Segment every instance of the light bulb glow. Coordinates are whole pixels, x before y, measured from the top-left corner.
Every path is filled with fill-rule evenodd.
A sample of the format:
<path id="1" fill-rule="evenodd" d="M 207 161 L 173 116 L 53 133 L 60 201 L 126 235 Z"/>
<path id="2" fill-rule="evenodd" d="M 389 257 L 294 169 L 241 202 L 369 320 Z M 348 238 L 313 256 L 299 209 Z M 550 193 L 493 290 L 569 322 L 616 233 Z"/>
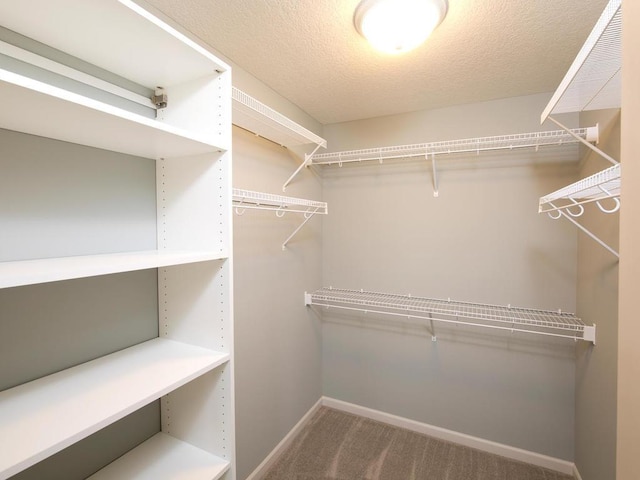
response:
<path id="1" fill-rule="evenodd" d="M 381 51 L 392 54 L 404 53 L 415 48 L 424 42 L 444 18 L 447 8 L 447 0 L 364 0 L 357 8 L 354 19 L 357 29 L 370 43 L 373 47 Z"/>

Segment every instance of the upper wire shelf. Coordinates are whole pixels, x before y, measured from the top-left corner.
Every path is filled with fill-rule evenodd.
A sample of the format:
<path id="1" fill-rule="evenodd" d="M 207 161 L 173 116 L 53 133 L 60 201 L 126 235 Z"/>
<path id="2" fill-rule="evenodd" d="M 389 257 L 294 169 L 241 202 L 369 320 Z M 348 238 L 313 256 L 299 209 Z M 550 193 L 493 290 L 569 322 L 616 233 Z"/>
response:
<path id="1" fill-rule="evenodd" d="M 283 146 L 289 146 L 315 144 L 326 148 L 326 141 L 322 138 L 283 115 L 235 87 L 232 86 L 233 124 L 243 128 Z"/>
<path id="2" fill-rule="evenodd" d="M 305 305 L 314 305 L 370 313 L 375 313 L 407 318 L 448 323 L 558 337 L 595 342 L 595 325 L 587 326 L 572 313 L 521 308 L 446 300 L 442 300 L 393 294 L 341 289 L 326 287 L 311 293 L 305 293 Z"/>
<path id="3" fill-rule="evenodd" d="M 610 0 L 598 21 L 591 32 L 541 116 L 541 124 L 552 114 L 611 108 L 619 108 L 621 104 L 622 26 L 622 0 Z"/>
<path id="4" fill-rule="evenodd" d="M 328 206 L 326 202 L 322 202 L 292 197 L 277 195 L 261 192 L 238 189 L 233 188 L 232 199 L 236 214 L 240 215 L 244 214 L 245 209 L 269 210 L 274 211 L 279 218 L 289 212 L 294 213 L 302 213 L 304 217 L 303 221 L 283 243 L 281 248 L 284 250 L 287 244 L 300 229 L 316 214 L 324 215 L 328 214 Z"/>
<path id="5" fill-rule="evenodd" d="M 570 133 L 562 130 L 548 131 L 465 139 L 406 145 L 317 154 L 312 156 L 310 165 L 341 165 L 345 163 L 367 161 L 381 161 L 389 159 L 396 159 L 416 157 L 423 157 L 448 154 L 477 153 L 486 151 L 505 150 L 524 148 L 537 148 L 545 146 L 557 146 L 574 144 L 578 142 Z M 593 127 L 573 129 L 573 133 L 588 142 L 598 142 L 598 126 Z"/>

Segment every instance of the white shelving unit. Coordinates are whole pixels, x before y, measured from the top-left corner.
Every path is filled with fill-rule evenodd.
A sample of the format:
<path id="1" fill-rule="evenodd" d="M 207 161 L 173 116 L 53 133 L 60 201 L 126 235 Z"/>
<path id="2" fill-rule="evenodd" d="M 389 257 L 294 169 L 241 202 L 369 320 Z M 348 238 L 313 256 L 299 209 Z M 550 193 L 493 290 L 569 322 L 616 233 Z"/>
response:
<path id="1" fill-rule="evenodd" d="M 245 209 L 269 210 L 275 211 L 277 216 L 281 217 L 289 212 L 296 213 L 302 213 L 304 217 L 302 224 L 283 242 L 282 249 L 284 250 L 287 244 L 304 225 L 316 214 L 324 215 L 328 214 L 328 203 L 316 201 L 247 190 L 237 189 L 233 189 L 233 203 L 237 215 L 242 215 Z"/>
<path id="2" fill-rule="evenodd" d="M 569 131 L 560 130 L 463 139 L 407 145 L 392 146 L 317 154 L 311 155 L 306 165 L 327 166 L 335 165 L 340 166 L 347 163 L 376 162 L 382 163 L 386 160 L 400 159 L 423 158 L 432 161 L 434 181 L 434 196 L 438 196 L 438 184 L 436 164 L 436 156 L 451 155 L 474 154 L 478 155 L 482 152 L 531 148 L 538 149 L 542 147 L 554 147 L 577 144 L 577 137 L 587 142 L 598 142 L 598 125 L 593 127 L 576 129 Z"/>
<path id="3" fill-rule="evenodd" d="M 622 30 L 622 0 L 610 0 L 603 12 L 547 106 L 541 114 L 541 123 L 549 120 L 568 131 L 566 127 L 550 115 L 556 114 L 621 107 Z M 583 203 L 596 202 L 602 212 L 609 213 L 618 211 L 620 204 L 619 200 L 621 168 L 618 161 L 587 141 L 582 143 L 610 162 L 613 166 L 541 198 L 539 212 L 548 212 L 553 219 L 566 218 L 618 258 L 617 252 L 586 228 L 573 219 L 584 212 Z M 613 206 L 604 207 L 600 201 L 612 198 Z"/>
<path id="4" fill-rule="evenodd" d="M 150 98 L 137 102 L 150 112 L 146 116 L 112 98 L 137 98 L 105 78 L 93 77 L 28 50 L 28 46 L 0 44 L 0 53 L 31 62 L 33 76 L 11 70 L 10 63 L 0 60 L 0 128 L 156 160 L 157 226 L 157 250 L 36 259 L 0 262 L 0 288 L 16 287 L 154 268 L 158 270 L 159 338 L 96 359 L 0 392 L 0 479 L 6 479 L 160 398 L 162 431 L 99 472 L 91 478 L 234 479 L 233 314 L 231 247 L 231 68 L 139 1 L 121 0 L 30 0 L 23 2 L 5 2 L 0 5 L 0 26 L 152 91 L 161 86 L 168 99 L 166 106 L 153 111 Z M 84 89 L 63 88 L 47 81 L 53 71 L 102 91 L 98 96 L 87 96 Z"/>
<path id="5" fill-rule="evenodd" d="M 325 140 L 292 120 L 233 86 L 232 92 L 233 104 L 233 123 L 238 126 L 285 147 L 310 144 L 315 145 L 313 152 L 305 155 L 305 160 L 296 171 L 283 185 L 283 192 L 295 176 L 308 164 L 309 160 L 320 147 L 326 148 L 327 144 Z"/>
<path id="6" fill-rule="evenodd" d="M 351 311 L 380 314 L 408 319 L 415 319 L 428 322 L 438 322 L 532 334 L 558 337 L 589 341 L 595 343 L 595 325 L 587 326 L 572 313 L 547 311 L 504 306 L 480 304 L 447 300 L 442 300 L 384 293 L 329 288 L 319 289 L 312 293 L 305 293 L 305 306 L 314 305 Z M 433 341 L 436 335 L 432 329 Z"/>

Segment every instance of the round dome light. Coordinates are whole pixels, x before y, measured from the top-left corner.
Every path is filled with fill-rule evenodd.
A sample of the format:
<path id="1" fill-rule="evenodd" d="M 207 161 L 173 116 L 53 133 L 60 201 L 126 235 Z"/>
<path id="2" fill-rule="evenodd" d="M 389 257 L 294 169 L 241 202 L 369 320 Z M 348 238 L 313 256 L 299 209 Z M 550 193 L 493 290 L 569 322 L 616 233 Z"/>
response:
<path id="1" fill-rule="evenodd" d="M 422 44 L 442 21 L 447 13 L 448 7 L 448 0 L 362 0 L 354 12 L 354 23 L 359 33 L 368 40 L 373 47 L 385 53 L 396 54 L 407 52 Z"/>

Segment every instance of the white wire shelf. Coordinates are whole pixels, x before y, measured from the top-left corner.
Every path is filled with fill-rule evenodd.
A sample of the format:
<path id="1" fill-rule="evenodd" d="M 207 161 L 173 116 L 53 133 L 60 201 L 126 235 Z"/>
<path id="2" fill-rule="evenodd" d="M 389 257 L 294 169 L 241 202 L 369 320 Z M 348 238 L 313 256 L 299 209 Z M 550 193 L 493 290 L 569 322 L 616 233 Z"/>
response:
<path id="1" fill-rule="evenodd" d="M 330 288 L 325 287 L 312 293 L 305 293 L 305 305 L 313 305 L 367 313 L 374 313 L 406 318 L 463 325 L 566 338 L 595 342 L 595 326 L 586 326 L 575 314 L 558 311 L 551 311 L 472 303 L 393 294 Z"/>
<path id="2" fill-rule="evenodd" d="M 537 148 L 547 146 L 556 146 L 571 145 L 579 142 L 571 134 L 562 130 L 558 130 L 486 137 L 474 138 L 397 146 L 393 146 L 347 151 L 318 154 L 312 156 L 310 164 L 323 166 L 366 161 L 377 161 L 381 162 L 388 159 L 398 159 L 439 155 L 473 153 L 477 154 L 485 151 L 508 150 L 523 148 Z M 598 126 L 585 128 L 573 129 L 572 132 L 589 142 L 598 142 Z"/>
<path id="3" fill-rule="evenodd" d="M 622 53 L 621 42 L 622 20 L 622 0 L 610 0 L 602 14 L 541 116 L 541 124 L 552 114 L 611 108 L 619 108 L 621 104 L 621 75 Z"/>
<path id="4" fill-rule="evenodd" d="M 621 165 L 617 164 L 590 176 L 540 198 L 539 207 L 539 213 L 547 213 L 560 210 L 564 210 L 574 217 L 580 216 L 585 210 L 579 206 L 586 203 L 595 202 L 603 213 L 612 213 L 618 211 L 620 204 L 618 198 L 620 194 Z M 613 198 L 614 202 L 613 208 L 601 206 L 600 201 Z M 563 202 L 559 205 L 553 204 L 558 201 Z"/>
<path id="5" fill-rule="evenodd" d="M 322 138 L 237 88 L 233 86 L 232 90 L 233 108 L 233 124 L 250 131 L 283 146 L 289 146 L 315 144 L 326 148 L 326 141 Z"/>
<path id="6" fill-rule="evenodd" d="M 304 225 L 315 215 L 324 215 L 328 214 L 328 206 L 326 202 L 322 202 L 292 197 L 277 195 L 261 192 L 238 189 L 234 188 L 232 196 L 236 214 L 243 215 L 246 209 L 268 210 L 275 211 L 277 217 L 281 217 L 287 213 L 299 213 L 303 214 L 304 220 L 282 244 L 283 251 L 287 244 Z"/>

